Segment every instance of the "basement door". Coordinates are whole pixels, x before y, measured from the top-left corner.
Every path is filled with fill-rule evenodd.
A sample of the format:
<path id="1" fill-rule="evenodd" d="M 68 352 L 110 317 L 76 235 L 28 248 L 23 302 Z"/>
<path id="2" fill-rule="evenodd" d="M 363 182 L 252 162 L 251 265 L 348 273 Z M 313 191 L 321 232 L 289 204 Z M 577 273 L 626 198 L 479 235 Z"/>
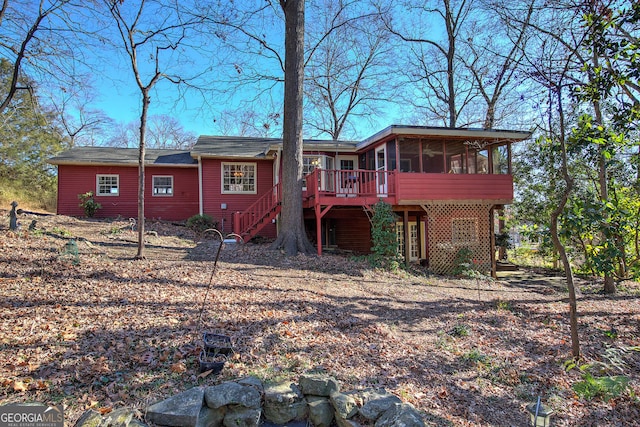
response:
<path id="1" fill-rule="evenodd" d="M 419 244 L 422 244 L 422 253 L 425 254 L 425 245 L 418 241 L 418 224 L 415 222 L 408 222 L 409 227 L 410 261 L 419 261 Z M 404 226 L 402 222 L 396 222 L 396 229 L 398 245 L 398 252 L 404 257 L 405 250 L 404 233 Z M 425 236 L 424 222 L 420 221 L 421 231 L 421 235 Z"/>

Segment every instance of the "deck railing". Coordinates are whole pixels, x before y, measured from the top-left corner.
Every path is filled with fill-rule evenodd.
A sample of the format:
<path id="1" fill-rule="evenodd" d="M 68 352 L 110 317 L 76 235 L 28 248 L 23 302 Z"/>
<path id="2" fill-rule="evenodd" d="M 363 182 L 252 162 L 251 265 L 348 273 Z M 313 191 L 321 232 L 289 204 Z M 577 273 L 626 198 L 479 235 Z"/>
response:
<path id="1" fill-rule="evenodd" d="M 234 222 L 233 227 L 234 233 L 241 235 L 245 234 L 255 227 L 267 216 L 275 210 L 280 203 L 280 183 L 278 183 L 265 193 L 251 205 L 242 212 L 236 212 L 234 215 Z"/>
<path id="2" fill-rule="evenodd" d="M 316 169 L 306 177 L 306 197 L 319 199 L 335 197 L 372 198 L 389 200 L 393 202 L 408 202 L 415 203 L 434 200 L 494 200 L 498 203 L 506 203 L 513 198 L 513 176 L 505 174 L 464 174 L 422 173 L 387 171 L 359 170 L 330 170 Z M 354 201 L 349 201 L 345 204 L 353 204 Z"/>
<path id="3" fill-rule="evenodd" d="M 343 197 L 384 197 L 395 194 L 396 190 L 396 173 L 392 171 L 358 170 L 335 170 L 315 169 L 313 172 L 305 177 L 306 189 L 306 197 L 330 196 Z"/>

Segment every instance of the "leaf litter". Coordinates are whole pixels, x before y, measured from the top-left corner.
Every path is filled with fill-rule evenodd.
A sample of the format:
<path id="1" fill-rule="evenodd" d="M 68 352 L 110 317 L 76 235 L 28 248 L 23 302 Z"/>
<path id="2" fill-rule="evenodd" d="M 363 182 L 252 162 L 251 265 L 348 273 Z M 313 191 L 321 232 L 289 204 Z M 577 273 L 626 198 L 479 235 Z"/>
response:
<path id="1" fill-rule="evenodd" d="M 582 378 L 576 370 L 565 371 L 562 364 L 570 358 L 566 292 L 558 278 L 527 280 L 526 274 L 498 280 L 479 281 L 432 276 L 421 270 L 394 274 L 373 270 L 362 261 L 346 255 L 305 256 L 287 257 L 263 244 L 225 245 L 215 275 L 211 275 L 219 241 L 206 240 L 195 243 L 189 231 L 178 224 L 150 221 L 146 228 L 158 233 L 147 237 L 147 259 L 134 261 L 136 235 L 127 221 L 85 220 L 61 216 L 39 218 L 36 233 L 0 231 L 0 404 L 31 400 L 64 405 L 66 421 L 72 423 L 89 407 L 105 413 L 123 405 L 143 410 L 149 404 L 197 385 L 208 385 L 252 374 L 265 380 L 296 379 L 304 372 L 321 371 L 337 377 L 345 390 L 381 386 L 417 407 L 431 426 L 517 426 L 528 422 L 524 407 L 539 396 L 557 412 L 553 419 L 556 426 L 600 425 L 632 425 L 640 416 L 640 358 L 637 351 L 626 351 L 620 365 L 630 380 L 629 392 L 608 401 L 581 399 L 570 387 Z M 602 361 L 608 350 L 640 346 L 640 284 L 627 282 L 615 297 L 596 294 L 593 281 L 583 280 L 578 308 L 584 363 Z M 202 331 L 231 335 L 234 351 L 220 375 L 199 374 L 198 367 Z M 71 237 L 78 242 L 78 263 L 59 255 Z M 203 308 L 202 303 L 210 280 L 212 286 Z M 204 315 L 200 327 L 197 321 L 201 308 Z"/>

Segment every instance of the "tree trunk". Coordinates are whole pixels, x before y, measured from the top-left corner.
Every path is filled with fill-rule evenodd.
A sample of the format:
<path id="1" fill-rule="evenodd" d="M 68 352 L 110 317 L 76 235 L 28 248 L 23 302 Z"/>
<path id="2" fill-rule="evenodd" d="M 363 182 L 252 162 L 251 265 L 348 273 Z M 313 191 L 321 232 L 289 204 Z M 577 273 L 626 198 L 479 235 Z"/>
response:
<path id="1" fill-rule="evenodd" d="M 599 156 L 598 175 L 598 179 L 600 190 L 600 200 L 604 205 L 609 201 L 608 193 L 607 164 L 607 160 L 605 156 L 605 146 L 599 145 L 598 150 Z M 603 293 L 612 294 L 616 292 L 616 286 L 612 272 L 606 272 L 604 276 L 604 282 Z M 596 98 L 593 101 L 594 113 L 596 122 L 599 126 L 603 124 L 603 118 L 600 99 Z M 592 65 L 594 69 L 600 68 L 598 52 L 593 48 L 592 61 Z M 609 218 L 602 218 L 603 222 L 605 225 Z M 606 238 L 605 234 L 601 232 L 603 240 Z"/>
<path id="2" fill-rule="evenodd" d="M 449 127 L 454 128 L 457 124 L 456 94 L 455 81 L 455 54 L 456 32 L 456 27 L 450 3 L 449 1 L 445 1 L 445 22 L 448 39 L 447 62 L 447 84 L 448 98 L 449 120 Z"/>
<path id="3" fill-rule="evenodd" d="M 580 356 L 580 346 L 578 333 L 577 310 L 577 300 L 572 269 L 566 250 L 559 237 L 558 226 L 558 219 L 565 207 L 570 194 L 573 190 L 574 182 L 572 178 L 569 174 L 566 149 L 564 116 L 562 100 L 562 90 L 559 85 L 556 89 L 556 94 L 558 103 L 559 125 L 560 126 L 559 139 L 562 163 L 561 173 L 565 183 L 565 187 L 557 206 L 552 212 L 550 216 L 550 232 L 554 247 L 558 252 L 561 261 L 563 265 L 569 294 L 569 309 L 570 331 L 572 347 L 572 356 L 577 360 Z"/>
<path id="4" fill-rule="evenodd" d="M 143 99 L 142 106 L 142 111 L 140 119 L 139 157 L 139 171 L 138 194 L 138 249 L 135 259 L 144 259 L 145 244 L 144 240 L 145 232 L 145 215 L 144 211 L 145 183 L 145 161 L 146 145 L 145 141 L 147 114 L 150 101 L 148 90 L 142 90 Z"/>
<path id="5" fill-rule="evenodd" d="M 303 220 L 302 195 L 302 149 L 302 119 L 304 64 L 304 0 L 280 0 L 285 16 L 285 64 L 284 99 L 282 170 L 282 204 L 280 230 L 278 237 L 271 247 L 275 249 L 283 249 L 286 255 L 290 256 L 295 255 L 299 252 L 308 253 L 313 253 L 314 249 L 306 235 Z"/>

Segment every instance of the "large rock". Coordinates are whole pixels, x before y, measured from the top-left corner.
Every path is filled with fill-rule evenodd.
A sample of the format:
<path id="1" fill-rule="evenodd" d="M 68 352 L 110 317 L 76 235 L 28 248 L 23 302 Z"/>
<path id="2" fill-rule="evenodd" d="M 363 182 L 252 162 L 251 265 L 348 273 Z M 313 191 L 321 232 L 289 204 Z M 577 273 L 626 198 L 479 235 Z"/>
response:
<path id="1" fill-rule="evenodd" d="M 240 385 L 250 386 L 257 390 L 261 395 L 264 393 L 264 386 L 261 380 L 258 378 L 254 376 L 248 376 L 237 381 Z"/>
<path id="2" fill-rule="evenodd" d="M 397 403 L 402 403 L 401 399 L 394 395 L 389 393 L 384 389 L 369 389 L 362 392 L 361 394 L 365 403 L 363 405 L 359 410 L 360 415 L 369 420 L 376 420 L 392 406 Z"/>
<path id="3" fill-rule="evenodd" d="M 339 427 L 360 427 L 359 423 L 352 419 L 347 419 L 343 418 L 337 413 L 336 412 L 335 417 L 336 425 Z"/>
<path id="4" fill-rule="evenodd" d="M 303 395 L 295 384 L 286 382 L 271 384 L 265 387 L 264 396 L 264 415 L 267 420 L 276 424 L 285 424 L 292 420 L 297 420 L 305 418 L 307 413 L 307 405 Z"/>
<path id="5" fill-rule="evenodd" d="M 410 403 L 404 403 L 400 404 L 396 403 L 391 406 L 375 423 L 375 427 L 425 427 L 425 423 L 420 414 Z"/>
<path id="6" fill-rule="evenodd" d="M 309 419 L 315 427 L 329 427 L 334 419 L 334 410 L 330 402 L 326 397 L 314 396 L 307 396 L 307 399 L 309 411 Z"/>
<path id="7" fill-rule="evenodd" d="M 255 388 L 250 385 L 243 385 L 232 381 L 213 386 L 207 387 L 204 393 L 205 401 L 207 406 L 214 409 L 229 405 L 239 405 L 248 408 L 259 408 L 261 405 L 261 395 Z"/>
<path id="8" fill-rule="evenodd" d="M 153 423 L 161 425 L 179 427 L 195 427 L 197 423 L 204 400 L 204 389 L 200 387 L 195 387 L 186 391 L 157 403 L 148 407 L 146 413 L 147 420 Z"/>
<path id="9" fill-rule="evenodd" d="M 101 414 L 96 411 L 92 410 L 88 410 L 82 414 L 75 423 L 75 427 L 99 427 L 102 422 L 102 418 Z"/>
<path id="10" fill-rule="evenodd" d="M 339 384 L 335 378 L 319 374 L 304 374 L 300 377 L 299 384 L 300 388 L 305 395 L 325 396 L 327 397 L 332 394 L 330 393 L 339 392 Z"/>
<path id="11" fill-rule="evenodd" d="M 128 408 L 119 408 L 103 416 L 94 410 L 89 410 L 82 414 L 76 422 L 75 427 L 141 427 L 146 426 L 135 417 L 139 415 L 135 410 Z"/>
<path id="12" fill-rule="evenodd" d="M 260 422 L 261 410 L 255 408 L 235 407 L 233 408 L 229 408 L 224 418 L 223 423 L 225 427 L 258 427 Z"/>
<path id="13" fill-rule="evenodd" d="M 135 413 L 132 409 L 126 408 L 119 408 L 107 414 L 103 418 L 102 427 L 128 427 L 133 419 L 135 419 Z"/>
<path id="14" fill-rule="evenodd" d="M 219 427 L 222 425 L 225 414 L 225 408 L 221 408 L 213 409 L 205 405 L 201 408 L 196 427 Z"/>
<path id="15" fill-rule="evenodd" d="M 357 414 L 358 410 L 356 401 L 353 396 L 342 393 L 336 392 L 331 394 L 330 399 L 331 403 L 336 411 L 336 418 L 348 419 L 352 417 Z"/>

